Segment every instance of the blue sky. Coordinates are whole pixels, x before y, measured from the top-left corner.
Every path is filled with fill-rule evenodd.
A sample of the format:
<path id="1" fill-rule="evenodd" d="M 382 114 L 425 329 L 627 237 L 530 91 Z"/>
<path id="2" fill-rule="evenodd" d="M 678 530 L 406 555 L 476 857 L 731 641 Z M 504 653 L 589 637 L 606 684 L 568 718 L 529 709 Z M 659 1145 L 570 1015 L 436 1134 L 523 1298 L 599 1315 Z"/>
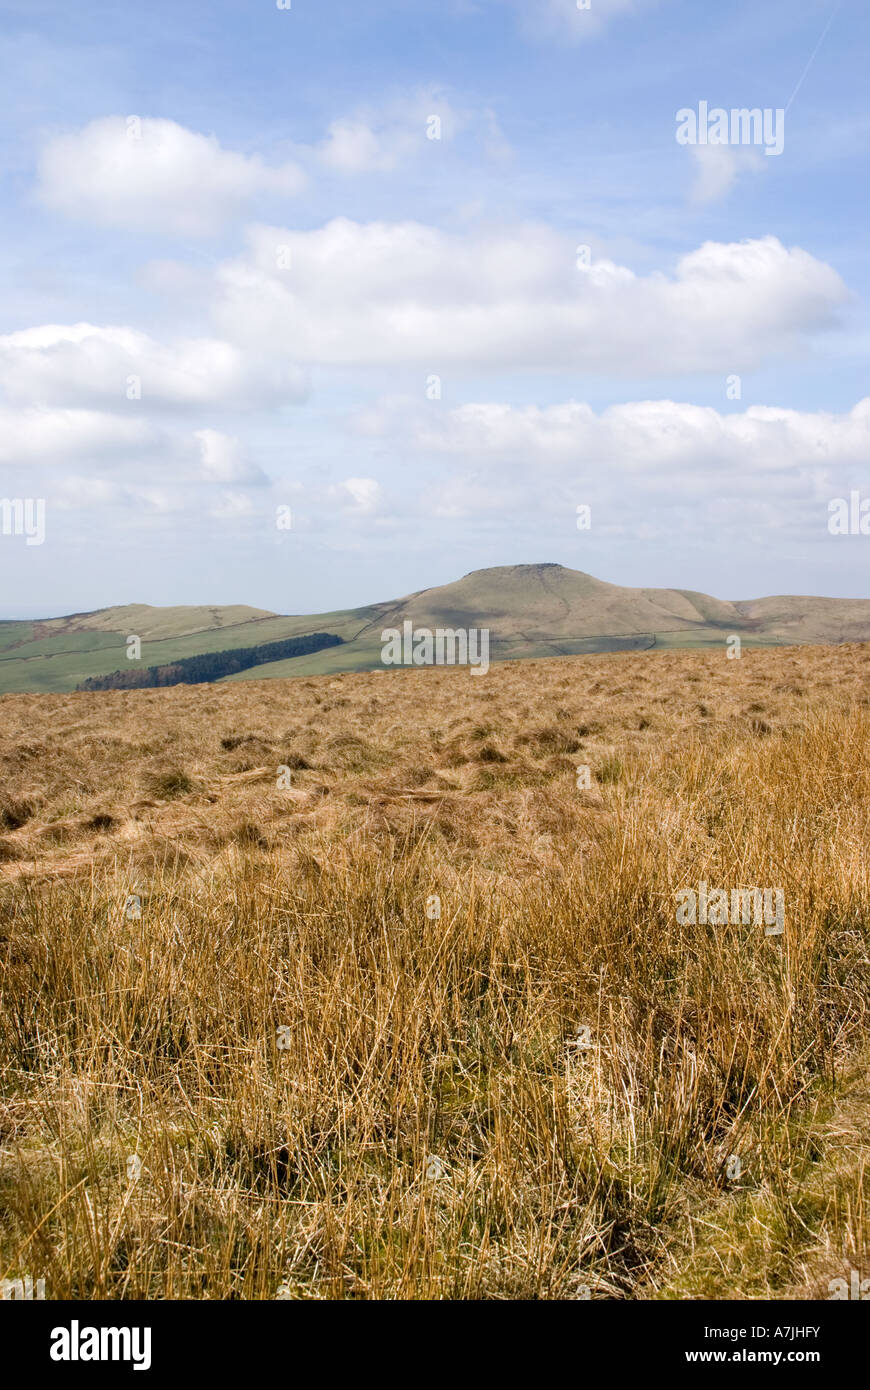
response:
<path id="1" fill-rule="evenodd" d="M 0 143 L 0 497 L 46 499 L 45 542 L 0 534 L 3 616 L 46 615 L 124 603 L 249 603 L 285 612 L 322 611 L 392 597 L 492 565 L 555 560 L 617 583 L 698 588 L 730 599 L 788 592 L 870 597 L 870 536 L 828 534 L 828 503 L 857 489 L 870 499 L 867 218 L 870 111 L 865 93 L 870 12 L 856 0 L 780 0 L 712 6 L 681 0 L 541 0 L 294 0 L 289 11 L 265 0 L 65 4 L 0 2 L 0 71 L 5 101 Z M 675 113 L 713 107 L 786 110 L 781 154 L 754 145 L 680 146 Z M 576 528 L 578 505 L 591 506 L 591 529 Z M 277 528 L 278 507 L 291 507 L 292 528 Z"/>

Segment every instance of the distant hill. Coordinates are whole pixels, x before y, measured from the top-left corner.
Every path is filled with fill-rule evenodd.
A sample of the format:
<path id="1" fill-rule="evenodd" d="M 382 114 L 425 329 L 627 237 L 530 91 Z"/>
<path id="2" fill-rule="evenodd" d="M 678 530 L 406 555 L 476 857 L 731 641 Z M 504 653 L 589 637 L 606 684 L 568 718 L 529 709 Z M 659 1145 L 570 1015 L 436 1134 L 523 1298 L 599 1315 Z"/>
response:
<path id="1" fill-rule="evenodd" d="M 342 642 L 309 654 L 258 664 L 225 679 L 259 679 L 381 668 L 381 630 L 411 621 L 415 628 L 489 628 L 492 660 L 638 648 L 665 648 L 721 645 L 734 632 L 750 646 L 870 641 L 870 600 L 783 596 L 729 602 L 690 590 L 622 587 L 556 564 L 512 565 L 475 571 L 454 582 L 370 606 L 304 616 L 287 616 L 245 606 L 160 608 L 131 605 L 33 622 L 0 621 L 0 691 L 71 690 L 81 683 L 126 668 L 127 638 L 141 637 L 141 667 L 168 666 L 207 653 L 250 648 L 317 633 L 332 634 Z"/>
<path id="2" fill-rule="evenodd" d="M 151 640 L 163 640 L 179 636 L 212 631 L 277 616 L 271 612 L 242 605 L 219 607 L 154 607 L 147 605 L 129 605 L 102 609 L 34 623 L 35 635 L 41 638 L 85 632 L 99 632 L 114 633 L 123 630 Z"/>
<path id="3" fill-rule="evenodd" d="M 414 627 L 485 627 L 490 630 L 492 659 L 544 657 L 630 649 L 720 646 L 734 632 L 749 646 L 870 641 L 870 600 L 785 596 L 730 602 L 691 590 L 623 587 L 556 564 L 507 566 L 474 571 L 454 583 L 419 591 L 394 601 L 373 605 L 369 621 L 361 625 L 354 639 L 337 648 L 229 678 L 237 680 L 380 668 L 381 630 L 411 621 Z M 323 616 L 316 620 L 329 628 Z"/>

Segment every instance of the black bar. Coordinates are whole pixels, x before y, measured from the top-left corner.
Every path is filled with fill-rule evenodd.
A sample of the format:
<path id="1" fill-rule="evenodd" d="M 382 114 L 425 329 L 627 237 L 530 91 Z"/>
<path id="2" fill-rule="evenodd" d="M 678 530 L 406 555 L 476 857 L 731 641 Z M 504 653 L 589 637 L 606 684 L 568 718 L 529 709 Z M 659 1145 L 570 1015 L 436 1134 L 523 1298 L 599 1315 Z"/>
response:
<path id="1" fill-rule="evenodd" d="M 618 1381 L 626 1374 L 667 1375 L 679 1367 L 702 1378 L 717 1365 L 732 1373 L 744 1366 L 765 1366 L 774 1381 L 796 1369 L 816 1371 L 828 1384 L 834 1375 L 864 1363 L 868 1315 L 836 1301 L 741 1302 L 589 1301 L 549 1303 L 395 1304 L 387 1308 L 362 1301 L 312 1302 L 12 1302 L 0 1305 L 0 1335 L 7 1353 L 13 1345 L 22 1372 L 35 1371 L 61 1381 L 80 1374 L 92 1379 L 105 1370 L 114 1377 L 177 1374 L 228 1376 L 274 1374 L 291 1383 L 310 1376 L 314 1364 L 332 1377 L 338 1372 L 417 1379 L 419 1374 L 467 1384 L 469 1371 L 478 1361 L 490 1380 L 500 1361 L 516 1373 L 516 1356 L 532 1357 L 538 1382 L 549 1367 L 578 1380 L 600 1375 L 604 1365 Z M 103 1350 L 103 1342 L 87 1329 L 119 1328 L 119 1336 L 105 1338 L 105 1355 L 128 1353 L 128 1360 L 55 1360 L 50 1352 Z M 400 1355 L 406 1336 L 414 1340 Z M 143 1364 L 134 1371 L 134 1356 Z"/>

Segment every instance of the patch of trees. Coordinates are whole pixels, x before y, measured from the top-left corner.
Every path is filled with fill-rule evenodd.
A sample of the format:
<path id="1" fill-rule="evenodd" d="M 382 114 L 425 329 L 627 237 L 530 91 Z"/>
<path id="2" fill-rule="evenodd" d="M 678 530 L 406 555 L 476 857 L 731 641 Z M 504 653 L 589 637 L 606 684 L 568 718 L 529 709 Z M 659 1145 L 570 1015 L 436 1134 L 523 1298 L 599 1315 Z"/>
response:
<path id="1" fill-rule="evenodd" d="M 106 675 L 87 678 L 76 687 L 80 691 L 99 691 L 173 686 L 182 683 L 208 683 L 259 665 L 304 655 L 343 643 L 338 635 L 326 633 L 313 633 L 247 648 L 228 649 L 179 659 L 175 662 L 143 668 L 133 667 Z"/>

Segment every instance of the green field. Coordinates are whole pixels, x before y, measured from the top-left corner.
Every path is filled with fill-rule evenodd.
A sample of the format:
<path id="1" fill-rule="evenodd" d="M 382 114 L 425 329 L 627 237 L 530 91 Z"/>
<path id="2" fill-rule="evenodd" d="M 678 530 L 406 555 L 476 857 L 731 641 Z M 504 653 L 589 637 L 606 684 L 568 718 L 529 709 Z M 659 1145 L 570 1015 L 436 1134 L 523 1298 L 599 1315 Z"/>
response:
<path id="1" fill-rule="evenodd" d="M 103 675 L 127 667 L 127 637 L 137 632 L 131 624 L 118 631 L 83 630 L 33 638 L 33 624 L 23 622 L 0 625 L 0 693 L 71 690 L 88 677 Z M 345 612 L 307 617 L 275 616 L 208 630 L 183 633 L 168 638 L 142 640 L 141 666 L 161 665 L 202 653 L 253 646 L 325 629 L 349 640 L 367 620 L 358 613 Z"/>

